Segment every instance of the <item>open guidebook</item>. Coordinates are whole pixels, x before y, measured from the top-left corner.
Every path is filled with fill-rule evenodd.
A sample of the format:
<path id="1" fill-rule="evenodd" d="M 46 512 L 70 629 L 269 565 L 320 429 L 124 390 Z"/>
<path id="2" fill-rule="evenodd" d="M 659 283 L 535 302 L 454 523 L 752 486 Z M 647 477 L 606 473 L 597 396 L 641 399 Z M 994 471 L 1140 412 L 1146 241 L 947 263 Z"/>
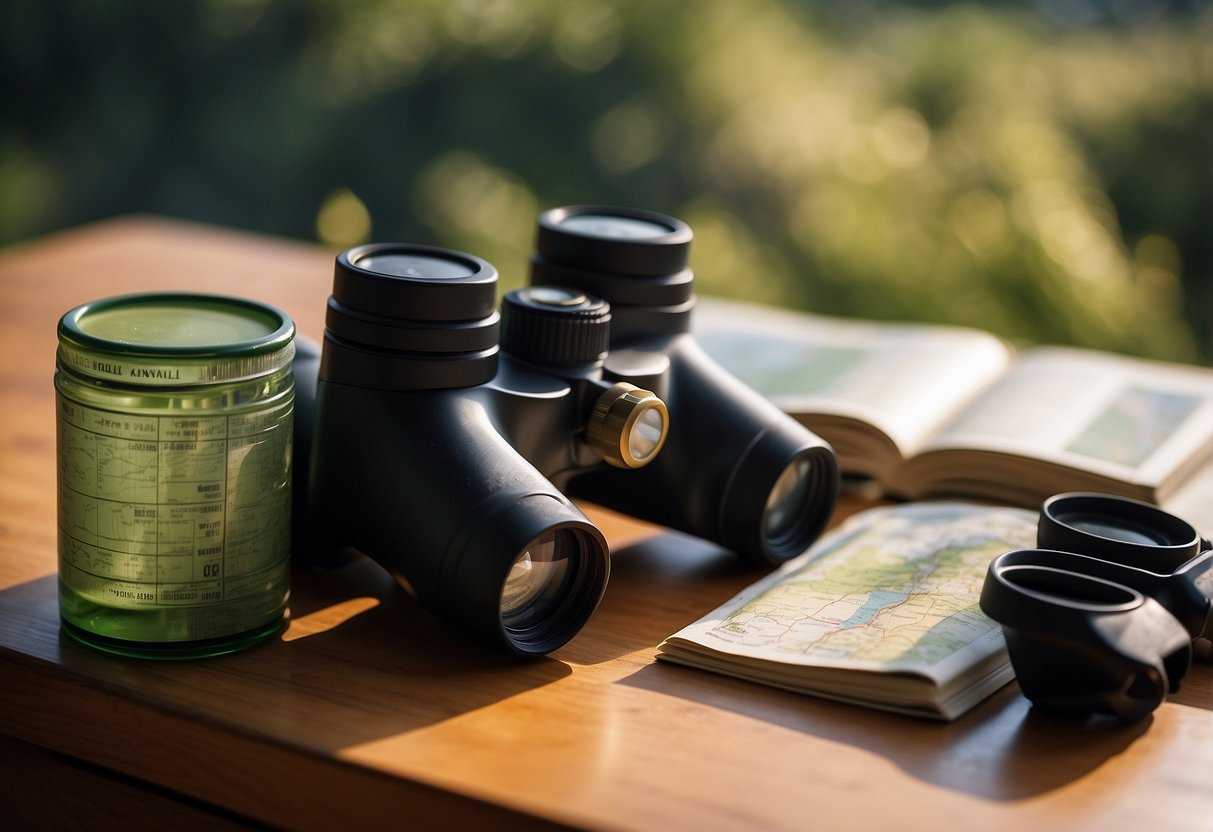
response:
<path id="1" fill-rule="evenodd" d="M 1142 360 L 1089 350 L 1041 347 L 1018 352 L 993 335 L 978 330 L 935 325 L 878 323 L 825 317 L 703 298 L 695 312 L 695 333 L 709 355 L 832 444 L 845 474 L 874 481 L 885 494 L 898 497 L 963 496 L 1034 508 L 1046 497 L 1063 491 L 1099 491 L 1158 503 L 1209 534 L 1213 523 L 1213 369 Z"/>
<path id="2" fill-rule="evenodd" d="M 979 609 L 979 597 L 990 560 L 1006 551 L 1035 545 L 1036 513 L 1014 508 L 925 502 L 874 508 L 854 515 L 808 550 L 691 625 L 666 639 L 658 648 L 658 658 L 799 692 L 914 715 L 952 721 L 1014 678 L 1001 629 Z"/>

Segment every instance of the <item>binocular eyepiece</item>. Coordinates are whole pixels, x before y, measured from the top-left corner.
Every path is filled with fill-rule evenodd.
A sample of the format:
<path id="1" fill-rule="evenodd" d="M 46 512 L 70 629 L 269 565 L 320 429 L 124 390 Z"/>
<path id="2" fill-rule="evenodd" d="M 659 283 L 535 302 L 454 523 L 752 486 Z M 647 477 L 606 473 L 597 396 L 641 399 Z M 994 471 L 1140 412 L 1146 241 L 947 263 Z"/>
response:
<path id="1" fill-rule="evenodd" d="M 584 626 L 604 592 L 610 567 L 606 541 L 569 497 L 579 497 L 714 541 L 764 563 L 777 563 L 803 551 L 825 526 L 837 498 L 838 470 L 829 446 L 712 363 L 689 336 L 693 276 L 686 266 L 691 230 L 674 218 L 626 209 L 571 207 L 542 215 L 530 286 L 507 294 L 496 310 L 497 270 L 477 257 L 445 249 L 403 244 L 368 244 L 338 254 L 313 403 L 304 402 L 300 448 L 310 449 L 303 536 L 309 560 L 322 561 L 341 549 L 361 552 L 381 563 L 440 617 L 489 644 L 522 654 L 547 653 L 563 644 Z"/>
<path id="2" fill-rule="evenodd" d="M 1046 499 L 1040 513 L 1036 548 L 1007 552 L 991 562 L 981 596 L 981 608 L 1002 626 L 1012 664 L 1024 695 L 1040 707 L 1069 714 L 1108 714 L 1127 722 L 1145 717 L 1164 701 L 1166 694 L 1178 690 L 1193 658 L 1193 639 L 1213 637 L 1213 551 L 1189 523 L 1146 502 L 1102 494 L 1066 493 Z"/>
<path id="3" fill-rule="evenodd" d="M 337 256 L 332 294 L 327 303 L 321 378 L 352 386 L 394 391 L 470 387 L 490 381 L 496 374 L 500 317 L 496 310 L 497 271 L 489 263 L 470 255 L 431 247 L 372 244 L 346 250 Z"/>

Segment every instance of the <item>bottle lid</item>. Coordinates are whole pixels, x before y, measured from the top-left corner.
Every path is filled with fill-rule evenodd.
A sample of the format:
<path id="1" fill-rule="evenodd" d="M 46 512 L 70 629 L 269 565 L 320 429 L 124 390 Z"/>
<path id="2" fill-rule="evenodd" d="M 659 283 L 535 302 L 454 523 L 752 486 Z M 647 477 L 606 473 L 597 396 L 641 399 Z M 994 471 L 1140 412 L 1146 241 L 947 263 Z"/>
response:
<path id="1" fill-rule="evenodd" d="M 72 309 L 60 319 L 58 360 L 63 367 L 91 379 L 137 386 L 179 386 L 240 381 L 276 372 L 293 361 L 295 326 L 289 315 L 270 305 L 241 298 L 193 293 L 140 293 L 97 300 Z"/>

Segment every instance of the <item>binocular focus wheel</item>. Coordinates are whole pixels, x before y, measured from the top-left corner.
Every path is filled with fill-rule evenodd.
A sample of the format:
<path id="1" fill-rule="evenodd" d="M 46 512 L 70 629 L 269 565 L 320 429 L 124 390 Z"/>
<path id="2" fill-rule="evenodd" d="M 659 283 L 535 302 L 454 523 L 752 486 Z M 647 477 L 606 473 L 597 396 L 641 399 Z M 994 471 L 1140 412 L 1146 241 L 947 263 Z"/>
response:
<path id="1" fill-rule="evenodd" d="M 657 456 L 665 442 L 669 429 L 669 415 L 665 403 L 652 392 L 621 381 L 602 394 L 594 405 L 587 427 L 587 440 L 611 466 L 622 468 L 637 468 L 645 466 Z"/>

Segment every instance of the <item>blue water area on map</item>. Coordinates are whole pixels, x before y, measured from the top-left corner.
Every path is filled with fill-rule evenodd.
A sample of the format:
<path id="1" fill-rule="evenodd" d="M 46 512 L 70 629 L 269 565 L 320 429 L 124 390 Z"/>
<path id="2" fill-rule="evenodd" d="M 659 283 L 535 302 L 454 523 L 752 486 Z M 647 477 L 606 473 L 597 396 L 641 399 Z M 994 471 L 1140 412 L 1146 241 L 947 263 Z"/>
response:
<path id="1" fill-rule="evenodd" d="M 906 594 L 888 591 L 874 591 L 863 605 L 846 621 L 841 623 L 839 627 L 857 626 L 869 623 L 881 609 L 901 603 L 908 597 Z"/>

